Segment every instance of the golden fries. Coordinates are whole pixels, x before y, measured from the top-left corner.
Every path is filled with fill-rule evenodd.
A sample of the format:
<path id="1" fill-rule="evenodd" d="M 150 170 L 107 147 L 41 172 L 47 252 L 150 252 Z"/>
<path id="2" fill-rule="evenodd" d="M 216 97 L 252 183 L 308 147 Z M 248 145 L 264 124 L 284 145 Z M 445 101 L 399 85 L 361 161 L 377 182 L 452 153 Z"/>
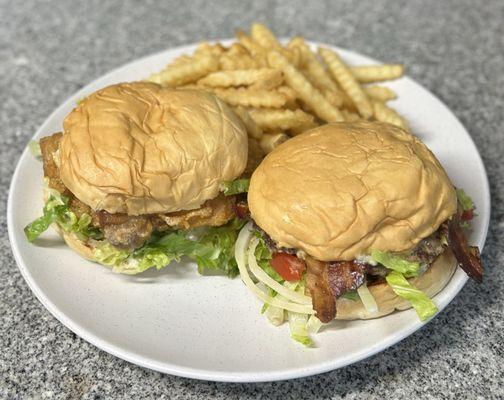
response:
<path id="1" fill-rule="evenodd" d="M 263 135 L 259 142 L 261 148 L 265 154 L 267 154 L 274 150 L 277 146 L 289 139 L 289 136 L 281 132 L 276 133 L 267 133 Z"/>
<path id="2" fill-rule="evenodd" d="M 219 43 L 200 42 L 192 55 L 179 56 L 160 72 L 151 76 L 148 80 L 170 87 L 203 90 L 213 93 L 229 104 L 243 122 L 249 137 L 249 161 L 246 174 L 251 174 L 264 155 L 289 138 L 303 133 L 327 122 L 352 121 L 371 119 L 387 122 L 408 129 L 406 121 L 394 110 L 385 103 L 398 97 L 389 87 L 369 83 L 398 78 L 403 75 L 403 65 L 393 64 L 348 67 L 335 51 L 321 48 L 316 51 L 301 37 L 293 37 L 285 47 L 264 24 L 254 23 L 249 33 L 242 31 L 236 33 L 237 40 L 226 46 Z"/>
<path id="3" fill-rule="evenodd" d="M 153 82 L 172 87 L 186 84 L 217 70 L 219 65 L 217 58 L 210 56 L 203 56 L 195 58 L 194 62 L 188 63 L 183 63 L 173 66 L 168 67 L 159 73 L 150 76 L 149 80 Z"/>
<path id="4" fill-rule="evenodd" d="M 319 124 L 314 121 L 310 121 L 296 127 L 290 128 L 289 132 L 291 136 L 295 136 L 305 132 L 311 129 L 315 128 L 319 126 Z"/>
<path id="5" fill-rule="evenodd" d="M 225 53 L 220 58 L 220 66 L 222 70 L 252 69 L 262 68 L 266 66 L 266 61 L 258 58 L 252 58 L 251 56 L 245 55 L 238 56 L 238 57 Z"/>
<path id="6" fill-rule="evenodd" d="M 396 93 L 392 90 L 391 89 L 384 86 L 374 85 L 370 85 L 372 86 L 367 86 L 363 88 L 366 93 L 370 98 L 384 102 L 391 100 L 396 99 L 397 97 Z"/>
<path id="7" fill-rule="evenodd" d="M 261 57 L 261 56 L 265 57 L 265 52 L 263 48 L 243 31 L 237 31 L 236 35 L 239 41 L 249 52 L 252 56 L 257 56 Z"/>
<path id="8" fill-rule="evenodd" d="M 280 85 L 283 79 L 281 71 L 269 68 L 261 68 L 259 69 L 231 70 L 214 72 L 199 80 L 198 83 L 205 86 L 216 87 L 243 86 L 255 85 L 256 88 L 272 89 Z"/>
<path id="9" fill-rule="evenodd" d="M 287 84 L 296 91 L 300 99 L 305 103 L 316 113 L 318 117 L 328 122 L 343 121 L 344 119 L 340 111 L 334 106 L 330 104 L 327 100 L 286 58 L 278 52 L 272 51 L 268 53 L 268 61 L 271 66 L 282 70 L 284 74 L 284 78 Z"/>
<path id="10" fill-rule="evenodd" d="M 195 55 L 197 56 L 202 55 L 212 55 L 217 56 L 225 52 L 225 48 L 219 43 L 212 45 L 207 42 L 201 42 L 198 46 L 195 51 Z"/>
<path id="11" fill-rule="evenodd" d="M 296 101 L 297 97 L 297 93 L 291 87 L 287 86 L 281 86 L 277 88 L 278 92 L 283 94 L 286 98 L 286 102 L 285 107 L 291 109 L 299 108 Z"/>
<path id="12" fill-rule="evenodd" d="M 251 27 L 251 33 L 252 39 L 256 42 L 263 48 L 266 50 L 280 50 L 283 48 L 278 41 L 275 36 L 265 25 L 258 23 L 254 23 Z"/>
<path id="13" fill-rule="evenodd" d="M 238 106 L 233 109 L 236 114 L 240 117 L 246 127 L 248 136 L 256 139 L 260 139 L 263 135 L 263 131 L 256 123 L 252 118 L 248 112 L 244 107 Z"/>
<path id="14" fill-rule="evenodd" d="M 290 110 L 262 109 L 250 109 L 249 113 L 253 120 L 263 129 L 267 131 L 277 131 L 281 130 L 283 131 L 300 126 L 313 121 L 314 119 L 312 115 L 306 113 L 299 109 L 294 111 Z"/>
<path id="15" fill-rule="evenodd" d="M 319 48 L 319 53 L 326 63 L 332 75 L 354 103 L 360 115 L 364 118 L 369 119 L 373 114 L 372 106 L 369 99 L 339 56 L 332 50 L 324 48 Z"/>
<path id="16" fill-rule="evenodd" d="M 403 75 L 404 69 L 403 65 L 397 64 L 391 64 L 387 65 L 380 65 L 351 67 L 350 71 L 357 81 L 364 83 L 368 83 L 380 81 L 391 80 L 400 78 Z"/>
<path id="17" fill-rule="evenodd" d="M 286 96 L 279 92 L 267 90 L 257 90 L 245 88 L 225 88 L 227 89 L 219 88 L 211 88 L 213 89 L 205 88 L 208 90 L 212 91 L 220 98 L 229 104 L 235 106 L 257 107 L 276 108 L 280 108 L 286 104 Z"/>
<path id="18" fill-rule="evenodd" d="M 390 108 L 385 104 L 381 101 L 373 100 L 372 105 L 373 103 L 374 117 L 379 121 L 386 122 L 404 129 L 408 131 L 409 128 L 405 120 L 394 110 Z"/>

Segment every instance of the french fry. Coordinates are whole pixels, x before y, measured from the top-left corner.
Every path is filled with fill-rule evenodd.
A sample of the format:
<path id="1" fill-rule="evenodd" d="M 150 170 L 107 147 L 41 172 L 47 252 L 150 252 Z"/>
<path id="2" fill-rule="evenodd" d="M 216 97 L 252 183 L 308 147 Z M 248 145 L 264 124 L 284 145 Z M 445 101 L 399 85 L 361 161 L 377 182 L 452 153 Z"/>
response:
<path id="1" fill-rule="evenodd" d="M 313 121 L 306 123 L 290 129 L 289 132 L 290 136 L 295 136 L 305 132 L 311 129 L 315 128 L 319 126 L 319 124 Z M 346 110 L 342 110 L 343 113 Z"/>
<path id="2" fill-rule="evenodd" d="M 277 130 L 285 131 L 313 121 L 313 116 L 304 112 L 301 110 L 275 109 L 253 109 L 249 110 L 249 113 L 252 118 L 263 130 L 270 131 L 279 131 Z"/>
<path id="3" fill-rule="evenodd" d="M 234 55 L 239 56 L 246 55 L 250 55 L 249 51 L 242 45 L 239 43 L 233 43 L 230 47 L 227 52 L 227 54 L 234 56 Z"/>
<path id="4" fill-rule="evenodd" d="M 263 135 L 263 131 L 262 130 L 251 117 L 247 110 L 244 107 L 238 106 L 233 108 L 234 112 L 238 115 L 243 122 L 246 127 L 247 131 L 249 137 L 252 137 L 256 139 L 260 139 Z"/>
<path id="5" fill-rule="evenodd" d="M 186 63 L 173 66 L 169 66 L 164 70 L 158 73 L 151 75 L 147 80 L 166 86 L 174 87 L 177 86 L 192 82 L 218 69 L 219 65 L 217 58 L 210 56 L 202 56 L 197 58 L 191 63 Z"/>
<path id="6" fill-rule="evenodd" d="M 405 130 L 409 131 L 408 125 L 404 119 L 394 110 L 390 108 L 385 104 L 381 101 L 373 100 L 372 102 L 374 111 L 374 115 L 375 119 L 382 122 L 386 122 L 404 129 Z"/>
<path id="7" fill-rule="evenodd" d="M 180 65 L 189 63 L 194 61 L 194 57 L 193 57 L 186 55 L 182 55 L 174 59 L 170 64 L 170 66 Z"/>
<path id="8" fill-rule="evenodd" d="M 224 53 L 225 49 L 220 43 L 216 43 L 215 45 L 212 45 L 207 42 L 203 42 L 199 43 L 195 51 L 195 55 L 197 56 L 204 55 L 212 55 L 216 56 L 220 55 Z"/>
<path id="9" fill-rule="evenodd" d="M 282 94 L 278 92 L 266 90 L 256 90 L 245 88 L 225 88 L 227 89 L 218 88 L 208 89 L 212 91 L 221 99 L 231 105 L 236 106 L 255 107 L 278 108 L 283 107 L 286 103 L 286 97 Z"/>
<path id="10" fill-rule="evenodd" d="M 281 52 L 292 64 L 298 68 L 300 68 L 301 67 L 303 58 L 300 49 L 298 48 L 287 49 L 283 48 Z"/>
<path id="11" fill-rule="evenodd" d="M 281 86 L 277 88 L 278 92 L 283 94 L 286 98 L 286 102 L 285 107 L 288 108 L 297 108 L 296 97 L 297 99 L 297 93 L 291 87 L 287 86 Z"/>
<path id="12" fill-rule="evenodd" d="M 350 71 L 357 80 L 362 83 L 368 83 L 395 79 L 399 78 L 403 75 L 404 71 L 403 65 L 397 64 L 385 64 L 383 65 L 359 66 L 350 68 Z"/>
<path id="13" fill-rule="evenodd" d="M 271 89 L 279 85 L 283 80 L 281 71 L 270 68 L 263 68 L 261 69 L 231 70 L 232 71 L 218 71 L 210 74 L 198 81 L 198 83 L 207 86 L 214 87 L 247 86 L 257 84 L 256 88 L 260 88 Z"/>
<path id="14" fill-rule="evenodd" d="M 236 35 L 239 41 L 249 52 L 252 56 L 265 56 L 265 52 L 261 45 L 260 45 L 244 32 L 239 30 L 236 34 Z"/>
<path id="15" fill-rule="evenodd" d="M 373 116 L 373 108 L 369 99 L 360 86 L 345 64 L 335 52 L 326 48 L 319 48 L 319 53 L 327 65 L 333 77 L 352 100 L 356 107 L 360 115 L 366 119 L 368 119 Z"/>
<path id="16" fill-rule="evenodd" d="M 250 86 L 251 90 L 252 89 L 272 90 L 280 87 L 284 80 L 283 75 L 280 70 L 273 70 L 275 71 L 274 75 L 273 73 L 268 77 L 264 77 L 263 79 L 259 80 Z"/>
<path id="17" fill-rule="evenodd" d="M 359 115 L 351 111 L 344 109 L 343 108 L 342 112 L 347 122 L 354 122 L 360 120 L 361 118 Z"/>
<path id="18" fill-rule="evenodd" d="M 227 54 L 223 54 L 219 59 L 220 63 L 220 68 L 223 70 L 251 69 L 262 68 L 266 66 L 266 61 L 259 58 L 253 58 L 248 55 L 243 55 L 239 57 Z"/>
<path id="19" fill-rule="evenodd" d="M 329 102 L 331 104 L 339 108 L 343 106 L 343 97 L 340 92 L 336 92 L 329 89 L 323 89 L 322 92 L 324 96 Z"/>
<path id="20" fill-rule="evenodd" d="M 374 85 L 364 87 L 364 90 L 369 97 L 375 100 L 378 100 L 384 102 L 398 98 L 396 94 L 392 89 L 384 86 Z"/>
<path id="21" fill-rule="evenodd" d="M 304 62 L 304 70 L 312 82 L 319 90 L 328 89 L 338 93 L 339 89 L 336 84 L 331 78 L 322 64 L 320 63 L 315 55 L 306 43 L 303 38 L 297 37 L 289 45 L 293 47 L 299 48 L 303 56 Z"/>
<path id="22" fill-rule="evenodd" d="M 275 149 L 275 148 L 289 139 L 289 136 L 281 132 L 276 133 L 267 133 L 263 135 L 259 142 L 261 148 L 266 155 Z"/>
<path id="23" fill-rule="evenodd" d="M 275 36 L 265 25 L 258 23 L 254 23 L 251 27 L 251 33 L 252 39 L 256 42 L 263 48 L 266 50 L 280 50 L 281 52 L 282 47 Z"/>
<path id="24" fill-rule="evenodd" d="M 275 68 L 281 69 L 284 74 L 284 78 L 287 84 L 296 91 L 300 99 L 308 105 L 315 112 L 317 116 L 324 120 L 329 122 L 338 121 L 343 121 L 344 118 L 338 108 L 329 103 L 327 99 L 304 77 L 302 73 L 298 70 L 282 55 L 275 51 L 268 52 L 268 61 L 271 66 Z"/>

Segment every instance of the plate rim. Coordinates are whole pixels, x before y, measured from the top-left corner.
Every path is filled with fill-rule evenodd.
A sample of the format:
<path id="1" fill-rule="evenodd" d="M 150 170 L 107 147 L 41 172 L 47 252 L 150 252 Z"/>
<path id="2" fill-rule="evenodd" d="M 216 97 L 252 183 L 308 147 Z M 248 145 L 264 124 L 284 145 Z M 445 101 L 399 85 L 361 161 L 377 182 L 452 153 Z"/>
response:
<path id="1" fill-rule="evenodd" d="M 211 371 L 160 362 L 112 344 L 92 333 L 85 327 L 75 322 L 48 299 L 32 277 L 22 258 L 13 230 L 14 221 L 13 194 L 21 168 L 21 162 L 27 155 L 28 149 L 26 146 L 17 160 L 16 166 L 10 182 L 7 205 L 7 224 L 9 240 L 14 258 L 23 278 L 40 303 L 64 326 L 84 340 L 100 349 L 121 359 L 145 368 L 172 375 L 200 380 L 241 383 L 279 381 L 306 377 L 332 371 L 364 360 L 396 344 L 425 326 L 436 317 L 450 304 L 467 282 L 468 278 L 465 274 L 459 284 L 454 288 L 452 297 L 431 320 L 424 322 L 417 321 L 407 328 L 371 348 L 340 359 L 321 362 L 307 368 L 299 367 L 278 371 L 262 373 L 250 372 L 230 372 Z M 198 43 L 191 43 L 168 48 L 137 58 L 119 66 L 92 80 L 68 97 L 43 121 L 30 140 L 36 137 L 45 127 L 73 98 L 81 96 L 89 90 L 87 88 L 111 77 L 119 71 L 152 58 L 158 57 L 169 52 L 191 51 L 195 49 Z M 487 171 L 480 153 L 472 137 L 459 119 L 441 99 L 422 85 L 408 76 L 402 78 L 416 85 L 435 99 L 440 107 L 448 111 L 460 126 L 476 152 L 477 158 L 485 176 L 483 184 L 485 200 L 488 204 L 488 213 L 482 221 L 482 236 L 478 244 L 482 251 L 487 237 L 491 215 L 491 195 Z M 323 46 L 335 49 L 339 52 L 353 54 L 365 57 L 374 63 L 380 63 L 375 59 L 356 51 L 307 39 L 308 44 L 312 46 Z M 233 39 L 217 39 L 208 42 L 230 43 Z"/>

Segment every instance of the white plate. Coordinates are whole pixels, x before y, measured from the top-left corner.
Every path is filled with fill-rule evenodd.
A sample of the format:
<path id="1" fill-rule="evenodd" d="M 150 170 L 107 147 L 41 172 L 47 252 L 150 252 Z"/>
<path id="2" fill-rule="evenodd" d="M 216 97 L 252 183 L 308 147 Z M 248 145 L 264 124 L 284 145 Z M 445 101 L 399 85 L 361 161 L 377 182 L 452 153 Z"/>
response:
<path id="1" fill-rule="evenodd" d="M 259 312 L 261 304 L 246 288 L 238 278 L 233 280 L 223 277 L 200 277 L 192 263 L 174 264 L 160 271 L 151 271 L 133 277 L 114 274 L 108 269 L 84 260 L 71 251 L 53 231 L 47 232 L 34 245 L 26 242 L 22 227 L 40 215 L 42 207 L 42 164 L 25 151 L 22 155 L 12 180 L 8 203 L 8 227 L 14 255 L 24 278 L 37 297 L 52 314 L 72 331 L 101 349 L 136 364 L 170 374 L 207 380 L 248 382 L 278 380 L 306 376 L 331 370 L 353 363 L 378 352 L 398 342 L 422 326 L 413 310 L 399 312 L 378 320 L 335 323 L 316 336 L 317 348 L 305 349 L 290 339 L 287 325 L 275 329 Z M 466 130 L 444 104 L 418 84 L 407 77 L 389 84 L 400 96 L 394 105 L 409 121 L 413 129 L 440 159 L 456 186 L 465 188 L 475 201 L 478 211 L 470 241 L 482 248 L 487 232 L 490 210 L 490 201 L 487 177 L 479 154 Z M 34 136 L 39 138 L 61 130 L 64 117 L 72 110 L 79 98 L 112 83 L 142 79 L 161 68 L 174 57 L 193 51 L 195 46 L 185 46 L 144 58 L 117 69 L 90 84 L 72 96 L 48 118 Z M 467 280 L 465 273 L 459 268 L 450 283 L 434 300 L 442 310 L 461 289 Z M 375 61 L 353 52 L 337 49 L 350 64 L 369 64 Z"/>

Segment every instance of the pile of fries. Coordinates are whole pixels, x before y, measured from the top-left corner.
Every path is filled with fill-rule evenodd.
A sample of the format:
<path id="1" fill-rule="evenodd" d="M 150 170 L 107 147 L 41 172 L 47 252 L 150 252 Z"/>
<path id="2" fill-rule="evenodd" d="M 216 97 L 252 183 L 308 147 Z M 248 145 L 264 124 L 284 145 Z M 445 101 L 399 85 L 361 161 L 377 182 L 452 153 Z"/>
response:
<path id="1" fill-rule="evenodd" d="M 291 137 L 328 122 L 343 121 L 353 121 L 361 119 L 383 121 L 408 129 L 405 120 L 385 103 L 397 97 L 391 89 L 371 83 L 400 78 L 403 74 L 403 65 L 348 66 L 333 49 L 319 47 L 315 53 L 302 37 L 294 37 L 284 47 L 265 25 L 254 23 L 249 34 L 242 31 L 237 32 L 237 41 L 226 47 L 219 43 L 211 44 L 204 42 L 199 45 L 192 56 L 184 55 L 174 60 L 160 72 L 152 75 L 148 80 L 170 87 L 194 88 L 212 92 L 231 106 L 244 122 L 248 132 L 251 151 L 251 166 L 281 143 Z"/>

